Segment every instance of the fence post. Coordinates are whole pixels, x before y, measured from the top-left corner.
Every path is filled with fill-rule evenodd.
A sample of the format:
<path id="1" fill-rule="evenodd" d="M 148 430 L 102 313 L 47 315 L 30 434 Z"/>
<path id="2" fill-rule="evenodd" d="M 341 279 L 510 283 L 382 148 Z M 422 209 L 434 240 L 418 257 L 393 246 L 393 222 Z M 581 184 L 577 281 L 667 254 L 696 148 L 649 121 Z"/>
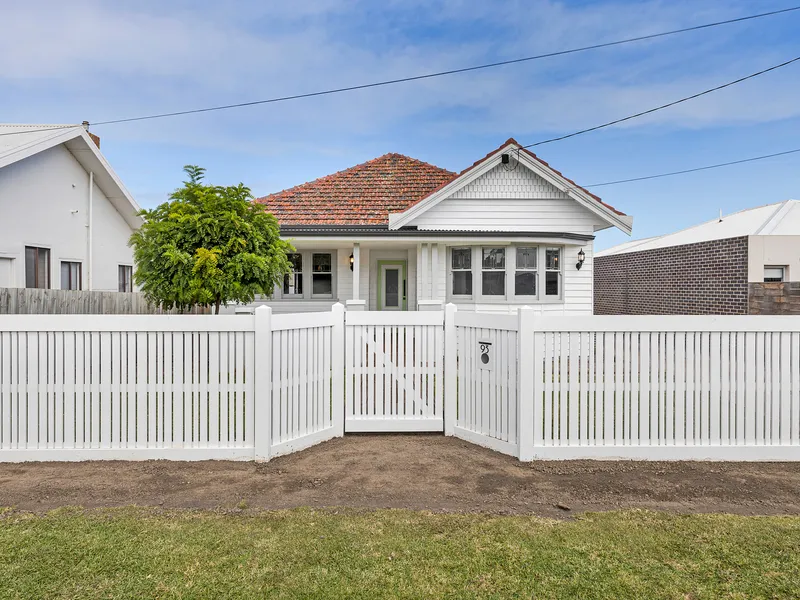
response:
<path id="1" fill-rule="evenodd" d="M 452 303 L 448 303 L 445 307 L 444 314 L 444 349 L 445 353 L 444 360 L 444 435 L 449 436 L 454 435 L 454 428 L 456 419 L 457 403 L 457 383 L 458 379 L 457 368 L 457 335 L 455 321 L 455 314 L 458 307 Z"/>
<path id="2" fill-rule="evenodd" d="M 334 320 L 331 337 L 332 353 L 331 363 L 332 375 L 332 422 L 335 437 L 344 436 L 345 392 L 345 366 L 344 362 L 345 348 L 345 306 L 337 302 L 331 309 Z"/>
<path id="3" fill-rule="evenodd" d="M 267 462 L 270 458 L 271 436 L 272 380 L 272 330 L 271 321 L 272 311 L 271 307 L 262 305 L 255 309 L 254 315 L 254 459 L 258 462 Z"/>
<path id="4" fill-rule="evenodd" d="M 528 306 L 519 308 L 517 337 L 518 343 L 518 417 L 517 421 L 518 425 L 519 457 L 520 461 L 529 461 L 533 460 L 534 437 L 533 433 L 534 419 L 534 387 L 535 383 L 534 370 L 535 357 L 534 352 L 534 310 Z"/>

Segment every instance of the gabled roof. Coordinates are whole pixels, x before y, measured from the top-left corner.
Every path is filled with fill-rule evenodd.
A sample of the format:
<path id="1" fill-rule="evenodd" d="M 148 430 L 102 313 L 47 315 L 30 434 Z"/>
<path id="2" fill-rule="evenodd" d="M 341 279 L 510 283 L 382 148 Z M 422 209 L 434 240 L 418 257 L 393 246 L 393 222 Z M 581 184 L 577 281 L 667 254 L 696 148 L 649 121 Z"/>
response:
<path id="1" fill-rule="evenodd" d="M 94 174 L 94 181 L 125 220 L 133 229 L 142 225 L 142 219 L 138 215 L 140 208 L 99 150 L 98 146 L 82 125 L 46 125 L 0 124 L 0 169 L 34 155 L 62 144 L 67 148 L 86 171 Z"/>
<path id="2" fill-rule="evenodd" d="M 499 164 L 503 154 L 511 154 L 523 165 L 611 224 L 630 234 L 632 225 L 632 218 L 604 202 L 599 197 L 580 186 L 531 152 L 523 147 L 512 137 L 503 144 L 447 182 L 412 204 L 404 212 L 390 216 L 390 228 L 404 227 L 417 216 L 423 213 Z"/>
<path id="3" fill-rule="evenodd" d="M 427 163 L 397 153 L 390 153 L 359 165 L 277 193 L 256 199 L 258 203 L 264 204 L 282 225 L 375 225 L 388 223 L 389 213 L 403 210 L 446 182 L 452 180 L 457 174 Z"/>
<path id="4" fill-rule="evenodd" d="M 756 235 L 800 235 L 800 200 L 788 200 L 783 202 L 748 209 L 719 218 L 676 232 L 625 243 L 596 253 L 596 257 L 615 255 L 736 237 Z"/>

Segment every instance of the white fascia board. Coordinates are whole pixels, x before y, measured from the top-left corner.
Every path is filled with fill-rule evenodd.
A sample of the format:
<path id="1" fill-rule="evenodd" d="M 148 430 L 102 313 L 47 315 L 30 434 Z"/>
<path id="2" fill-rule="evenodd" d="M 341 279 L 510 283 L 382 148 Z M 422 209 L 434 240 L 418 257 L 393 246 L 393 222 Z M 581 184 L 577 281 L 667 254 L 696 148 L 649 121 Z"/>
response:
<path id="1" fill-rule="evenodd" d="M 93 172 L 95 176 L 95 182 L 112 203 L 131 228 L 137 229 L 143 224 L 143 220 L 138 214 L 141 208 L 127 189 L 86 131 L 81 128 L 79 137 L 81 141 L 78 147 L 68 148 L 73 154 L 85 170 Z"/>
<path id="2" fill-rule="evenodd" d="M 80 136 L 81 127 L 77 126 L 73 128 L 58 130 L 46 137 L 34 140 L 27 144 L 13 148 L 0 156 L 0 168 L 16 163 L 24 159 L 61 144 Z"/>
<path id="3" fill-rule="evenodd" d="M 518 152 L 518 158 L 523 165 L 555 187 L 566 193 L 574 200 L 611 225 L 630 235 L 632 231 L 633 217 L 628 215 L 619 215 L 602 204 L 543 164 L 533 159 L 524 152 Z M 484 174 L 499 164 L 504 153 L 518 150 L 517 146 L 510 144 L 499 150 L 490 158 L 464 175 L 457 178 L 430 196 L 401 213 L 394 213 L 389 215 L 389 229 L 398 229 L 407 224 L 415 218 Z"/>

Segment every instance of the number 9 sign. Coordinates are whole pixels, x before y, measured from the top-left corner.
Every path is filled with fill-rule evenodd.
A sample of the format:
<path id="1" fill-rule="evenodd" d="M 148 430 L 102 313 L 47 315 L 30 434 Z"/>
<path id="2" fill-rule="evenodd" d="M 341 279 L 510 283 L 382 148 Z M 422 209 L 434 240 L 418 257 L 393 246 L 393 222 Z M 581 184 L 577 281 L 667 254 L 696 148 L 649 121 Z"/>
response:
<path id="1" fill-rule="evenodd" d="M 478 341 L 478 367 L 481 369 L 491 370 L 493 367 L 493 362 L 492 342 L 486 341 Z"/>

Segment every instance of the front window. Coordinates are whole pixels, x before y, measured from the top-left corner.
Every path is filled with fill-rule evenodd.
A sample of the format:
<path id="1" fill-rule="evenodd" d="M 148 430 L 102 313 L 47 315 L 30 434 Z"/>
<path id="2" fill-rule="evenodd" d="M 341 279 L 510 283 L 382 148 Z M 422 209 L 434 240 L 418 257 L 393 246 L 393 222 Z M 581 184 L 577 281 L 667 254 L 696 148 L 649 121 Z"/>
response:
<path id="1" fill-rule="evenodd" d="M 545 296 L 559 296 L 561 284 L 561 248 L 546 248 L 545 253 Z"/>
<path id="2" fill-rule="evenodd" d="M 302 254 L 298 253 L 289 253 L 287 257 L 292 267 L 292 273 L 284 274 L 283 294 L 286 296 L 302 296 L 303 292 L 303 267 Z"/>
<path id="3" fill-rule="evenodd" d="M 50 289 L 50 250 L 46 248 L 32 247 L 25 247 L 25 266 L 26 288 L 39 288 Z"/>
<path id="4" fill-rule="evenodd" d="M 118 292 L 133 292 L 132 275 L 132 266 L 128 265 L 119 265 L 118 270 Z"/>
<path id="5" fill-rule="evenodd" d="M 472 296 L 472 275 L 471 248 L 454 248 L 451 252 L 452 286 L 452 295 L 457 296 Z"/>
<path id="6" fill-rule="evenodd" d="M 312 297 L 331 297 L 333 293 L 332 260 L 332 255 L 328 253 L 314 253 L 312 256 Z"/>
<path id="7" fill-rule="evenodd" d="M 80 262 L 61 261 L 61 290 L 81 290 L 82 266 Z"/>
<path id="8" fill-rule="evenodd" d="M 516 247 L 515 294 L 517 296 L 537 296 L 537 280 L 538 276 L 537 267 L 538 247 Z"/>
<path id="9" fill-rule="evenodd" d="M 501 247 L 497 248 L 482 248 L 482 295 L 487 296 L 505 296 L 505 248 Z"/>

